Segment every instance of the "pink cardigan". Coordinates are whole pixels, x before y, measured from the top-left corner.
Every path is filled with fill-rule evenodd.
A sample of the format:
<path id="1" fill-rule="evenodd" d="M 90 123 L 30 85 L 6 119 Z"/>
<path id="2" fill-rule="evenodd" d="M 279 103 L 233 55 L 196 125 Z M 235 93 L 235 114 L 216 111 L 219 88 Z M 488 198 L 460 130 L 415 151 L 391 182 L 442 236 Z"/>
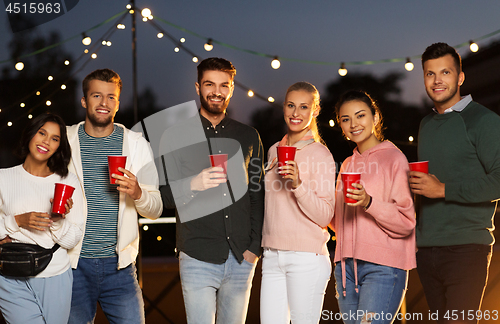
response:
<path id="1" fill-rule="evenodd" d="M 341 182 L 338 183 L 336 197 L 337 203 L 331 225 L 336 234 L 337 242 L 334 262 L 342 261 L 343 271 L 343 281 L 345 281 L 344 270 L 344 262 L 346 258 L 352 258 L 401 269 L 408 270 L 416 267 L 415 250 L 415 230 L 416 220 L 412 197 L 408 183 L 408 161 L 402 152 L 392 143 L 386 140 L 361 154 L 355 149 L 353 155 L 345 160 L 341 167 L 340 172 L 361 172 L 361 182 L 364 186 L 366 191 L 372 198 L 372 203 L 365 212 L 361 206 L 353 207 L 345 205 Z"/>
<path id="2" fill-rule="evenodd" d="M 308 252 L 329 255 L 326 243 L 331 237 L 326 228 L 332 219 L 335 201 L 335 163 L 329 150 L 322 144 L 309 140 L 296 143 L 297 149 L 295 159 L 299 168 L 299 176 L 302 182 L 298 188 L 292 191 L 289 179 L 283 179 L 277 172 L 277 166 L 272 163 L 277 155 L 277 147 L 279 143 L 274 144 L 268 151 L 268 161 L 270 161 L 270 167 L 265 176 L 265 214 L 263 227 L 262 246 L 275 249 Z"/>

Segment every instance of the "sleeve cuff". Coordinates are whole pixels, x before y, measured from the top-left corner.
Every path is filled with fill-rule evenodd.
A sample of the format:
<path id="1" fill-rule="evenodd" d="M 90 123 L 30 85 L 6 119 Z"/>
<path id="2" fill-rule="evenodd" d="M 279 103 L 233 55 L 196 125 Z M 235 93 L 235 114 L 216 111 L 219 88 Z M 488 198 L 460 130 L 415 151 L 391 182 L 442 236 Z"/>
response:
<path id="1" fill-rule="evenodd" d="M 13 233 L 21 231 L 15 219 L 15 216 L 12 215 L 4 217 L 4 221 L 5 227 L 8 233 Z"/>

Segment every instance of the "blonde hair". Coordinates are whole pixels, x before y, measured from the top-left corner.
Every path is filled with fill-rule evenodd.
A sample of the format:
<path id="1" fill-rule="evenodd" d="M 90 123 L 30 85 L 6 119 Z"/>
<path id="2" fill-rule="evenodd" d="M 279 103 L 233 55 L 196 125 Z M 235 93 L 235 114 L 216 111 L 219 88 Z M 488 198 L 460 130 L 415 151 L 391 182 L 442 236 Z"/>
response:
<path id="1" fill-rule="evenodd" d="M 298 91 L 303 90 L 313 95 L 314 109 L 319 114 L 321 110 L 320 101 L 320 96 L 319 92 L 315 86 L 309 82 L 301 81 L 302 82 L 297 82 L 290 86 L 287 90 L 285 98 L 290 92 L 294 91 Z M 317 123 L 317 117 L 313 117 L 310 125 L 310 129 L 313 135 L 314 141 L 321 143 L 326 146 L 325 142 L 323 140 L 320 135 Z"/>

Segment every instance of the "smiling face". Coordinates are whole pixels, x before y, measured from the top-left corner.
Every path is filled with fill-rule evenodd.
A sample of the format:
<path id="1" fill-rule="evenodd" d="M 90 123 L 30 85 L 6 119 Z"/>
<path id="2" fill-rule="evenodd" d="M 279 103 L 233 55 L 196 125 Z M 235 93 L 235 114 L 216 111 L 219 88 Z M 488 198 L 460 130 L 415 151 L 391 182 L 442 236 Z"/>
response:
<path id="1" fill-rule="evenodd" d="M 203 76 L 200 82 L 195 84 L 197 93 L 200 97 L 201 109 L 205 112 L 212 115 L 224 115 L 234 90 L 234 86 L 232 78 L 230 74 L 222 71 L 212 70 L 208 70 L 203 73 Z"/>
<path id="2" fill-rule="evenodd" d="M 86 122 L 88 122 L 95 127 L 106 127 L 112 125 L 115 115 L 119 108 L 119 99 L 120 91 L 118 85 L 112 82 L 107 82 L 94 79 L 90 81 L 88 91 L 85 97 L 81 99 L 81 104 L 87 110 L 86 115 Z"/>
<path id="3" fill-rule="evenodd" d="M 313 94 L 304 90 L 296 90 L 294 91 L 290 91 L 286 96 L 283 109 L 285 122 L 288 128 L 289 133 L 305 133 L 310 129 L 311 123 L 318 114 L 320 110 L 316 106 Z"/>
<path id="4" fill-rule="evenodd" d="M 452 56 L 448 54 L 440 58 L 427 60 L 423 65 L 424 75 L 424 81 L 426 92 L 435 105 L 437 110 L 441 113 L 446 109 L 451 107 L 460 101 L 460 94 L 459 89 L 465 78 L 464 73 L 459 71 Z"/>
<path id="5" fill-rule="evenodd" d="M 47 162 L 52 155 L 56 152 L 59 147 L 60 143 L 60 127 L 57 123 L 51 122 L 46 122 L 36 133 L 30 141 L 28 146 L 29 150 L 29 155 L 35 160 L 39 162 Z"/>
<path id="6" fill-rule="evenodd" d="M 357 144 L 359 152 L 361 153 L 379 143 L 379 141 L 376 136 L 375 127 L 379 121 L 379 115 L 377 114 L 373 115 L 371 110 L 366 103 L 358 100 L 344 102 L 339 110 L 340 121 L 340 125 L 345 136 L 352 141 Z"/>

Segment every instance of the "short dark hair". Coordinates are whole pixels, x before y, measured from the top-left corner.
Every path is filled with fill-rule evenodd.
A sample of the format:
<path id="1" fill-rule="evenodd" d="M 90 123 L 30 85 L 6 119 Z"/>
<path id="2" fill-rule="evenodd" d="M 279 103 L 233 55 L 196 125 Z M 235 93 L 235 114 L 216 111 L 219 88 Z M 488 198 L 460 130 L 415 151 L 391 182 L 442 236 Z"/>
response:
<path id="1" fill-rule="evenodd" d="M 91 80 L 96 80 L 115 83 L 118 86 L 120 94 L 122 89 L 122 81 L 120 77 L 117 73 L 110 69 L 99 69 L 92 72 L 85 77 L 82 84 L 83 95 L 86 100 L 87 96 L 87 93 L 89 89 L 89 84 Z"/>
<path id="2" fill-rule="evenodd" d="M 381 111 L 375 100 L 367 93 L 365 91 L 357 90 L 350 90 L 342 94 L 338 102 L 336 103 L 335 110 L 337 118 L 337 123 L 340 124 L 340 109 L 343 104 L 348 102 L 355 101 L 359 101 L 365 103 L 370 109 L 374 117 L 378 112 L 379 116 L 379 123 L 375 127 L 375 135 L 380 141 L 384 141 L 383 130 L 383 121 Z"/>
<path id="3" fill-rule="evenodd" d="M 223 58 L 211 57 L 213 58 L 208 58 L 201 61 L 197 67 L 198 75 L 198 83 L 201 83 L 202 78 L 205 71 L 220 71 L 228 73 L 231 77 L 231 80 L 233 80 L 236 74 L 236 70 L 231 62 Z"/>
<path id="4" fill-rule="evenodd" d="M 44 113 L 32 119 L 32 120 L 24 130 L 21 139 L 19 150 L 19 155 L 23 160 L 29 155 L 29 143 L 41 127 L 48 122 L 53 122 L 59 125 L 60 131 L 60 142 L 57 150 L 48 160 L 47 165 L 51 171 L 59 175 L 64 178 L 68 173 L 68 167 L 71 157 L 71 148 L 67 136 L 66 126 L 62 118 L 56 114 L 48 113 Z"/>
<path id="5" fill-rule="evenodd" d="M 443 57 L 444 56 L 450 54 L 453 58 L 458 72 L 462 72 L 462 64 L 460 56 L 454 48 L 450 46 L 446 43 L 438 42 L 440 43 L 435 43 L 427 47 L 421 57 L 422 67 L 423 68 L 426 61 Z"/>

